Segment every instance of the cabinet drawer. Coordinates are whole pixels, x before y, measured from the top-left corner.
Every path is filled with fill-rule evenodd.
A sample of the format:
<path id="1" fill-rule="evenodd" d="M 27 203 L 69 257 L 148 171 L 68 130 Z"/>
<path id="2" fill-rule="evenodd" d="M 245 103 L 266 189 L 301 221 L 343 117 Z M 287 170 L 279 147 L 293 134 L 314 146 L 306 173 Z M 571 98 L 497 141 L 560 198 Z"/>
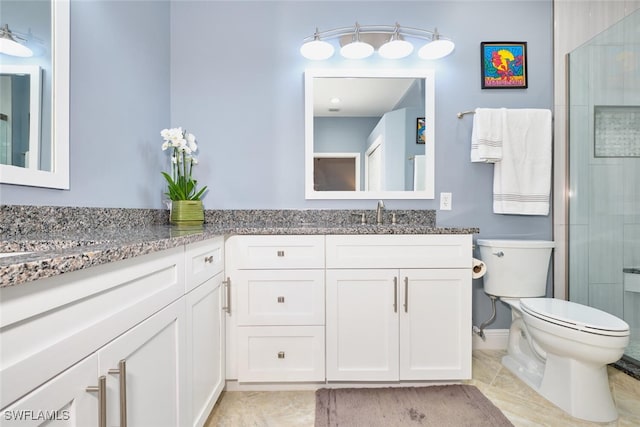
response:
<path id="1" fill-rule="evenodd" d="M 210 278 L 224 270 L 224 238 L 221 236 L 212 239 L 187 245 L 185 253 L 186 267 L 186 292 L 188 292 Z"/>
<path id="2" fill-rule="evenodd" d="M 325 360 L 324 355 L 324 326 L 296 326 L 266 327 L 238 327 L 238 382 L 274 382 L 297 381 L 324 381 L 325 376 L 324 371 Z"/>
<path id="3" fill-rule="evenodd" d="M 335 235 L 328 235 L 326 239 L 327 252 L 326 257 L 327 268 L 471 268 L 472 258 L 472 235 L 357 235 L 353 236 Z"/>
<path id="4" fill-rule="evenodd" d="M 238 270 L 232 278 L 237 287 L 237 305 L 238 325 L 324 325 L 324 270 Z"/>
<path id="5" fill-rule="evenodd" d="M 235 269 L 275 269 L 298 268 L 324 268 L 324 236 L 280 236 L 266 235 L 264 236 L 233 236 L 227 240 L 230 262 Z"/>

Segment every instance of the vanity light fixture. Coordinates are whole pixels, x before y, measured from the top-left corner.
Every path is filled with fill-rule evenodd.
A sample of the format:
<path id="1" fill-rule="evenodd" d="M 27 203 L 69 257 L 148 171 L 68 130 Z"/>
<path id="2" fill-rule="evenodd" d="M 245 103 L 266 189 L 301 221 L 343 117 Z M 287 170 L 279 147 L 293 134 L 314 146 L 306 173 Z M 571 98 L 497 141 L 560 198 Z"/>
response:
<path id="1" fill-rule="evenodd" d="M 433 41 L 423 46 L 418 52 L 419 57 L 423 59 L 438 59 L 448 55 L 454 50 L 455 44 L 450 40 L 441 38 L 436 28 L 434 32 Z"/>
<path id="2" fill-rule="evenodd" d="M 355 30 L 352 35 L 352 40 L 342 46 L 340 52 L 343 57 L 350 59 L 363 59 L 372 55 L 374 51 L 374 47 L 370 44 L 361 40 L 360 33 L 360 27 L 357 22 L 355 25 Z"/>
<path id="3" fill-rule="evenodd" d="M 8 24 L 6 24 L 0 28 L 0 53 L 20 57 L 29 57 L 33 56 L 33 51 L 28 47 L 18 41 L 18 40 L 22 40 L 26 41 L 26 39 L 16 35 L 9 29 Z"/>
<path id="4" fill-rule="evenodd" d="M 369 57 L 377 50 L 380 56 L 387 59 L 400 59 L 408 56 L 414 51 L 414 43 L 408 40 L 414 39 L 419 43 L 427 42 L 418 50 L 418 56 L 422 59 L 430 60 L 443 58 L 451 53 L 456 45 L 449 39 L 440 35 L 436 29 L 432 31 L 423 29 L 401 26 L 397 23 L 393 25 L 361 25 L 356 22 L 354 26 L 338 28 L 322 31 L 316 30 L 314 34 L 305 38 L 299 52 L 306 58 L 313 60 L 322 60 L 330 58 L 335 50 L 333 45 L 326 40 L 338 39 L 341 47 L 340 52 L 343 57 L 350 59 L 361 59 Z"/>
<path id="5" fill-rule="evenodd" d="M 320 40 L 319 32 L 317 28 L 312 40 L 308 41 L 301 47 L 300 51 L 302 55 L 306 58 L 314 60 L 322 60 L 330 58 L 334 54 L 334 49 L 333 45 L 325 41 Z"/>
<path id="6" fill-rule="evenodd" d="M 388 59 L 400 59 L 410 55 L 413 52 L 414 48 L 413 44 L 403 39 L 399 33 L 400 31 L 400 27 L 398 23 L 396 23 L 396 28 L 389 41 L 380 46 L 378 50 L 379 55 Z"/>

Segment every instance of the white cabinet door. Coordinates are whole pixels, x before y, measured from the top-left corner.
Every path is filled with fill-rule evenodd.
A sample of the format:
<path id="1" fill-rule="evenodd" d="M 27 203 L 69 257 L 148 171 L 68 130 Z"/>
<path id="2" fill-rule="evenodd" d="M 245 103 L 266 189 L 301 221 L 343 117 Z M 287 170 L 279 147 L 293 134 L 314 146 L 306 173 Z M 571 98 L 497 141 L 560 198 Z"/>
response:
<path id="1" fill-rule="evenodd" d="M 400 380 L 411 380 L 466 379 L 471 377 L 471 274 L 469 269 L 412 269 L 400 271 Z"/>
<path id="2" fill-rule="evenodd" d="M 186 386 L 184 371 L 185 340 L 185 302 L 183 298 L 168 306 L 119 337 L 98 352 L 99 364 L 99 374 L 107 376 L 107 425 L 112 426 L 121 426 L 121 416 L 126 416 L 128 426 L 138 426 L 171 427 L 187 425 L 183 398 L 181 392 Z M 126 373 L 115 371 L 122 368 L 123 360 Z"/>
<path id="3" fill-rule="evenodd" d="M 71 426 L 85 426 L 90 427 L 99 425 L 98 418 L 99 410 L 97 393 L 86 391 L 87 387 L 98 386 L 97 356 L 93 355 L 81 361 L 33 391 L 12 405 L 2 410 L 0 421 L 0 425 L 4 427 L 24 427 L 45 425 L 54 427 Z"/>
<path id="4" fill-rule="evenodd" d="M 327 381 L 378 381 L 397 380 L 399 367 L 398 285 L 398 270 L 394 269 L 364 270 L 326 270 L 326 345 Z"/>
<path id="5" fill-rule="evenodd" d="M 186 316 L 187 334 L 186 338 L 187 352 L 186 356 L 187 384 L 187 397 L 190 426 L 203 426 L 207 418 L 224 387 L 224 315 L 222 310 L 223 294 L 223 274 L 219 273 L 186 295 Z"/>

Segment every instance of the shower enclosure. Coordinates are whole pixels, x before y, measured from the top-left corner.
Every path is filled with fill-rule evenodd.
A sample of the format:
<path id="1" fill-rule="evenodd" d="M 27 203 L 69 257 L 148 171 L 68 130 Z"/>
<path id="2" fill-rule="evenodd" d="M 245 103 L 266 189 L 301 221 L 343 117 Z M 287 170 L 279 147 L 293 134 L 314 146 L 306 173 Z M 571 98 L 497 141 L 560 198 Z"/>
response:
<path id="1" fill-rule="evenodd" d="M 609 312 L 625 320 L 631 326 L 631 339 L 623 360 L 640 366 L 640 11 L 636 11 L 569 54 L 569 267 L 569 300 L 588 305 Z"/>

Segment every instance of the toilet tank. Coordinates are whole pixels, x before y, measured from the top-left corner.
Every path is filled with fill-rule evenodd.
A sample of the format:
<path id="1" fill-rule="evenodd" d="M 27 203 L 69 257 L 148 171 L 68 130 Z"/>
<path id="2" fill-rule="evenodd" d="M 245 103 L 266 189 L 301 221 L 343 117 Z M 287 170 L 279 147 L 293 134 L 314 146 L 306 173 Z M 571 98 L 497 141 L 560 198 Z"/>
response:
<path id="1" fill-rule="evenodd" d="M 540 297 L 545 296 L 549 263 L 551 253 L 555 242 L 538 240 L 506 240 L 478 239 L 477 244 L 480 250 L 480 257 L 486 266 L 486 273 L 483 278 L 484 282 L 484 291 L 488 294 L 500 297 Z"/>

